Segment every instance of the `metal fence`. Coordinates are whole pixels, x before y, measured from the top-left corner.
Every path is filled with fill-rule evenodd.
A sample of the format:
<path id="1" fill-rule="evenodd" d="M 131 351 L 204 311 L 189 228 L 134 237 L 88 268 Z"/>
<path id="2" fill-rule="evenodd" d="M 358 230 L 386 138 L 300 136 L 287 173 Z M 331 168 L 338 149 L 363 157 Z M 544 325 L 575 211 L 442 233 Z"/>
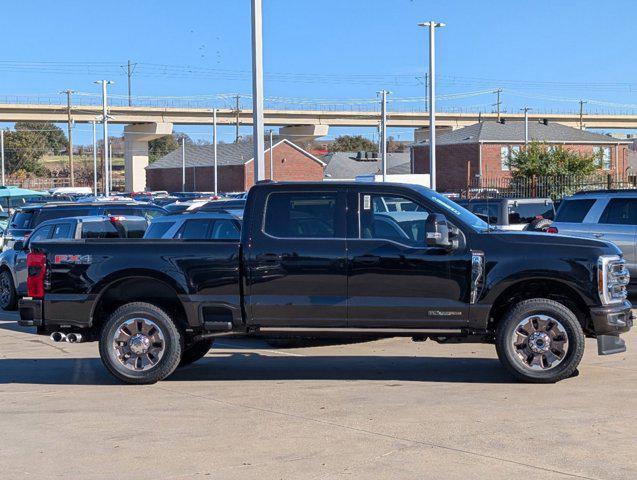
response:
<path id="1" fill-rule="evenodd" d="M 592 175 L 568 175 L 521 177 L 509 177 L 475 178 L 469 184 L 449 189 L 448 192 L 457 194 L 462 198 L 501 198 L 550 197 L 556 200 L 583 190 L 626 189 L 637 189 L 637 176 L 624 174 L 594 174 Z"/>

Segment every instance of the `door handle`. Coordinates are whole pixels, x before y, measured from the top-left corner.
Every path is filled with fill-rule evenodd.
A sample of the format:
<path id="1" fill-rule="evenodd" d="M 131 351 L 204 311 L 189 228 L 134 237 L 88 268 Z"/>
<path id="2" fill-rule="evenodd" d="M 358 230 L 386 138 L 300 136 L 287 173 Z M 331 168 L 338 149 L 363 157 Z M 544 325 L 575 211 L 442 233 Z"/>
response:
<path id="1" fill-rule="evenodd" d="M 602 233 L 594 233 L 594 237 L 596 238 L 600 238 L 604 236 L 604 234 Z"/>
<path id="2" fill-rule="evenodd" d="M 358 256 L 353 259 L 357 262 L 361 263 L 372 264 L 379 263 L 380 261 L 380 256 L 379 256 L 368 254 L 364 255 Z"/>
<path id="3" fill-rule="evenodd" d="M 256 256 L 257 261 L 267 263 L 275 263 L 279 261 L 280 261 L 281 257 L 279 254 L 271 253 L 263 253 L 265 254 L 260 254 Z"/>

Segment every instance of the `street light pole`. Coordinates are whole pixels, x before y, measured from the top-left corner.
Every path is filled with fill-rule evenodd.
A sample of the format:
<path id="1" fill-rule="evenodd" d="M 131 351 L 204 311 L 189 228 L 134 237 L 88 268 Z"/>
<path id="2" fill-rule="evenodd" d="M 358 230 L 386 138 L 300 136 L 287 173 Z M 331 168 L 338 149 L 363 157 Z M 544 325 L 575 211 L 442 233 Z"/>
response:
<path id="1" fill-rule="evenodd" d="M 107 198 L 110 194 L 109 164 L 108 139 L 108 118 L 107 95 L 107 85 L 115 83 L 113 81 L 105 80 L 98 81 L 95 81 L 96 84 L 101 84 L 102 88 L 102 108 L 103 144 L 103 153 L 104 175 L 104 193 Z"/>
<path id="2" fill-rule="evenodd" d="M 273 131 L 271 128 L 269 131 L 270 155 L 269 154 L 270 165 L 270 180 L 274 182 L 274 172 L 273 151 Z"/>
<path id="3" fill-rule="evenodd" d="M 386 121 L 387 123 L 386 112 L 386 104 L 388 91 L 383 90 L 380 92 L 381 96 L 381 132 L 379 140 L 381 143 L 381 165 L 382 181 L 386 183 L 387 169 L 387 149 L 386 132 L 387 128 Z"/>
<path id="4" fill-rule="evenodd" d="M 92 119 L 91 124 L 92 122 L 93 146 L 93 157 L 94 183 L 93 187 L 94 192 L 94 196 L 97 196 L 98 192 L 98 182 L 97 177 L 98 179 L 97 166 L 97 148 L 96 125 L 96 121 Z"/>
<path id="5" fill-rule="evenodd" d="M 182 192 L 186 192 L 186 170 L 185 149 L 185 134 L 183 138 L 182 136 Z"/>
<path id="6" fill-rule="evenodd" d="M 527 146 L 529 141 L 529 130 L 528 115 L 528 111 L 533 110 L 529 107 L 525 107 L 521 109 L 524 113 L 525 131 L 525 146 Z"/>
<path id="7" fill-rule="evenodd" d="M 252 68 L 253 124 L 254 160 L 254 183 L 265 179 L 264 138 L 263 92 L 263 74 L 262 41 L 262 0 L 252 0 Z"/>
<path id="8" fill-rule="evenodd" d="M 218 194 L 218 168 L 217 145 L 217 111 L 216 107 L 213 111 L 213 146 L 214 168 L 214 195 L 217 196 Z"/>
<path id="9" fill-rule="evenodd" d="M 440 22 L 430 21 L 417 24 L 423 27 L 429 27 L 429 117 L 430 139 L 429 146 L 430 168 L 430 188 L 436 191 L 436 150 L 435 127 L 435 28 L 445 26 L 445 24 Z"/>
<path id="10" fill-rule="evenodd" d="M 4 140 L 4 129 L 0 129 L 0 150 L 1 172 L 1 178 L 2 186 L 5 186 L 5 161 Z"/>
<path id="11" fill-rule="evenodd" d="M 66 90 L 62 92 L 59 92 L 67 95 L 67 120 L 68 142 L 68 153 L 70 173 L 70 186 L 73 187 L 75 186 L 74 169 L 73 146 L 73 129 L 71 111 L 71 104 L 72 94 L 75 92 L 72 90 Z"/>

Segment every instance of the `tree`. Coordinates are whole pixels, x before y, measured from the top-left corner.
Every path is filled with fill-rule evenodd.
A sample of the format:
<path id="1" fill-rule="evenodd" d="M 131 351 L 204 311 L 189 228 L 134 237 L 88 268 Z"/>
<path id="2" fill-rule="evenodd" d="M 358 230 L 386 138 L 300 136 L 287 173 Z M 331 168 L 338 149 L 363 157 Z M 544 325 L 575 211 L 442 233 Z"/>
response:
<path id="1" fill-rule="evenodd" d="M 375 151 L 379 148 L 377 144 L 367 139 L 361 135 L 349 136 L 351 135 L 341 135 L 335 139 L 328 147 L 329 152 L 350 151 Z"/>
<path id="2" fill-rule="evenodd" d="M 23 121 L 15 123 L 15 131 L 31 132 L 40 137 L 44 140 L 47 149 L 54 153 L 53 154 L 58 155 L 65 151 L 68 147 L 68 141 L 66 136 L 61 128 L 50 122 L 36 122 Z"/>
<path id="3" fill-rule="evenodd" d="M 181 140 L 183 137 L 188 145 L 194 144 L 193 143 L 192 139 L 187 135 L 183 133 L 173 133 L 172 135 L 164 136 L 148 142 L 149 162 L 152 163 L 167 154 L 180 147 Z"/>
<path id="4" fill-rule="evenodd" d="M 533 142 L 527 146 L 511 154 L 509 158 L 509 167 L 514 178 L 529 178 L 540 176 L 583 175 L 591 174 L 600 168 L 601 154 L 597 153 L 588 155 L 576 153 L 561 146 L 550 147 L 543 143 Z"/>
<path id="5" fill-rule="evenodd" d="M 42 174 L 44 169 L 39 161 L 48 150 L 48 145 L 44 136 L 36 132 L 28 130 L 19 130 L 15 131 L 5 130 L 4 138 L 5 156 L 5 166 L 7 173 L 12 174 L 21 171 L 38 174 Z"/>

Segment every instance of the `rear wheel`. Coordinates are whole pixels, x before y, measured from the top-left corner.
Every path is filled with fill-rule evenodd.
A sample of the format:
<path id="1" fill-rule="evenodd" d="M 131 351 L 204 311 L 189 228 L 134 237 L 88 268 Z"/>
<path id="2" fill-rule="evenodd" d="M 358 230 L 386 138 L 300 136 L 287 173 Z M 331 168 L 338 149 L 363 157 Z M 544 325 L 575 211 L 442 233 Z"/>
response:
<path id="1" fill-rule="evenodd" d="M 517 378 L 523 381 L 534 383 L 553 383 L 573 375 L 583 356 L 585 340 L 581 325 L 572 311 L 561 303 L 547 299 L 531 299 L 520 302 L 511 309 L 501 321 L 496 332 L 496 349 L 501 363 Z"/>
<path id="2" fill-rule="evenodd" d="M 7 270 L 3 270 L 0 274 L 0 308 L 4 310 L 15 310 L 17 303 L 17 295 L 11 273 Z"/>
<path id="3" fill-rule="evenodd" d="M 123 305 L 114 312 L 103 327 L 100 335 L 99 348 L 101 359 L 108 370 L 121 381 L 133 384 L 150 384 L 162 380 L 171 374 L 177 367 L 181 357 L 183 340 L 179 329 L 168 315 L 161 309 L 149 303 L 136 302 Z"/>
<path id="4" fill-rule="evenodd" d="M 183 352 L 179 365 L 180 368 L 191 364 L 199 360 L 205 356 L 212 347 L 214 339 L 209 339 L 196 342 L 186 347 Z"/>

